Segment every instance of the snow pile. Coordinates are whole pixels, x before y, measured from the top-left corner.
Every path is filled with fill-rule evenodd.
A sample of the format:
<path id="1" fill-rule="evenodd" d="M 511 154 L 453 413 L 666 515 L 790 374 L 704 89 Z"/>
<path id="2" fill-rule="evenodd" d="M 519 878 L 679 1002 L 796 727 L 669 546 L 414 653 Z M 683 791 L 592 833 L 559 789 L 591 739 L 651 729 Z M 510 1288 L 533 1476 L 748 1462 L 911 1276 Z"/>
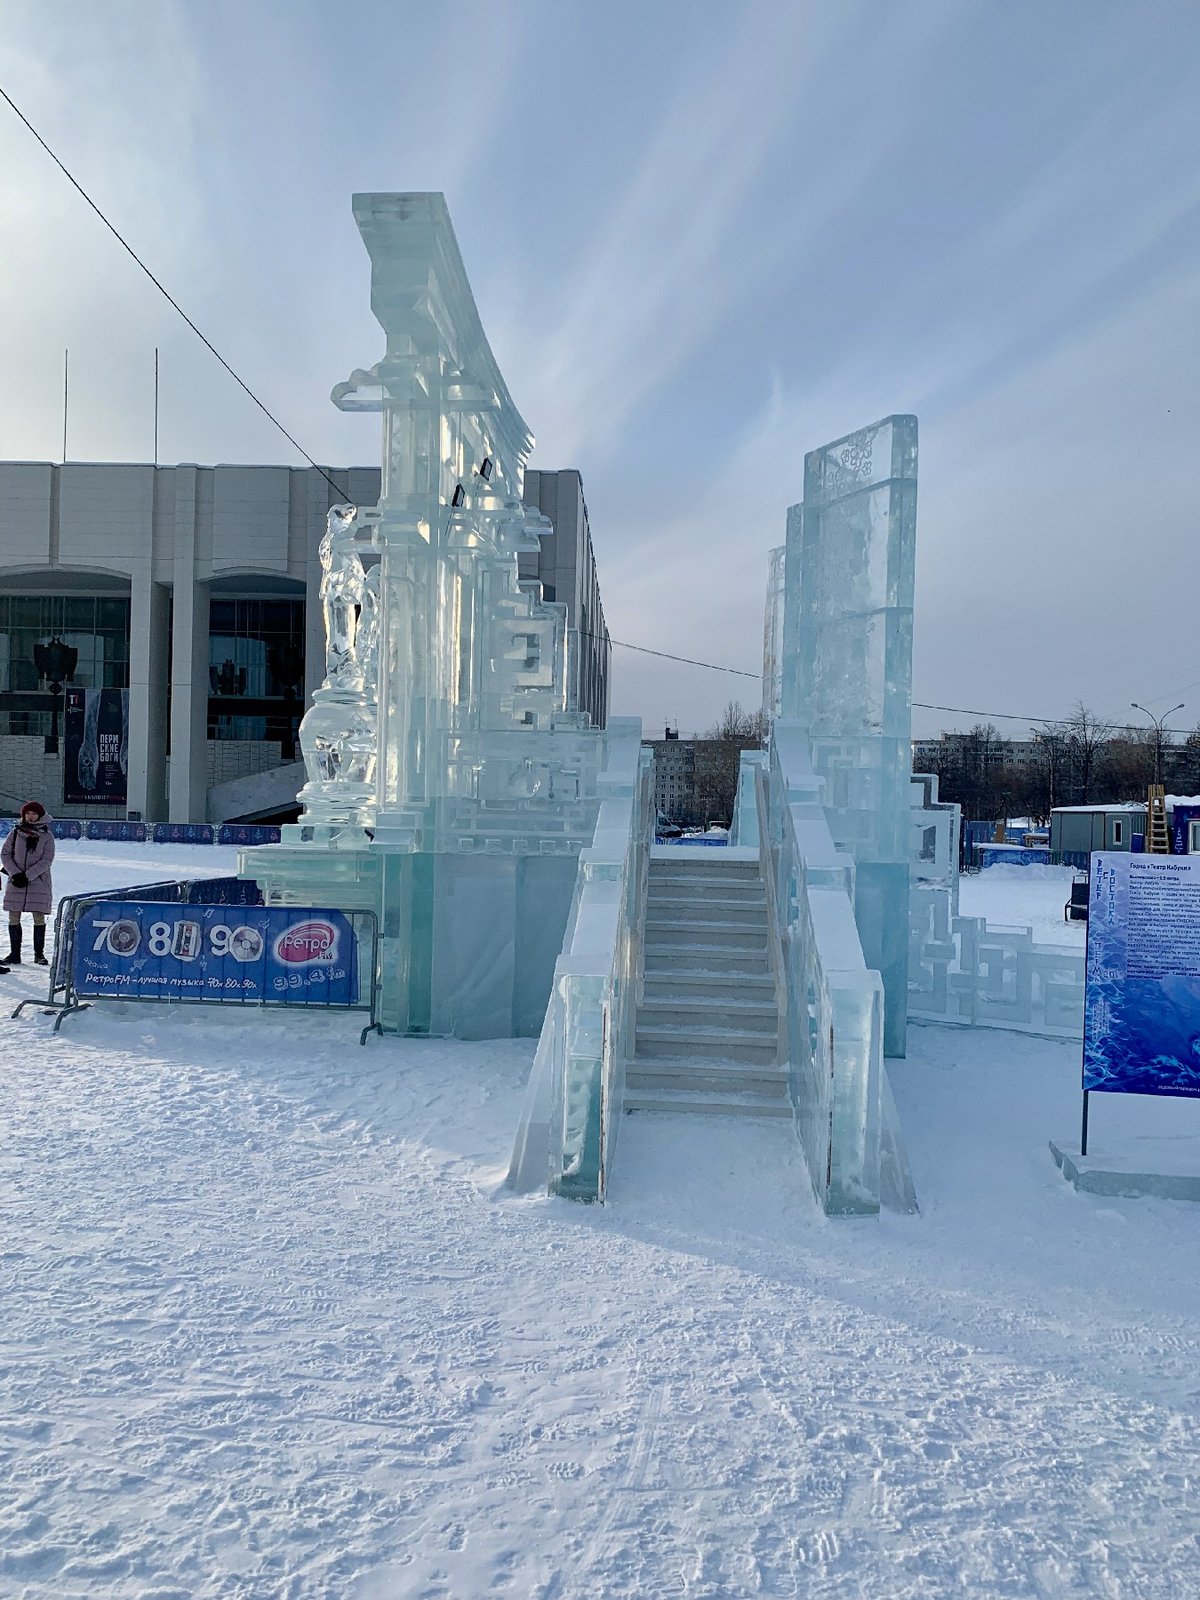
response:
<path id="1" fill-rule="evenodd" d="M 1182 1596 L 1200 1588 L 1194 1505 L 1200 1327 L 1195 1208 L 1079 1196 L 1060 1179 L 1046 1146 L 1078 1125 L 1078 1049 L 1021 1036 L 914 1026 L 909 1061 L 891 1066 L 923 1214 L 833 1225 L 816 1213 L 791 1130 L 768 1123 L 641 1116 L 624 1123 L 608 1207 L 509 1197 L 500 1187 L 534 1042 L 355 1041 L 358 1019 L 106 1006 L 71 1020 L 56 1038 L 37 1012 L 3 1025 L 0 1292 L 0 1594 L 28 1597 L 456 1597 L 817 1597 Z M 1096 1143 L 1197 1123 L 1198 1104 L 1100 1100 L 1092 1115 Z M 28 967 L 3 981 L 13 1000 L 45 982 Z M 119 847 L 101 847 L 95 874 L 118 869 Z M 63 879 L 92 870 L 82 849 Z"/>

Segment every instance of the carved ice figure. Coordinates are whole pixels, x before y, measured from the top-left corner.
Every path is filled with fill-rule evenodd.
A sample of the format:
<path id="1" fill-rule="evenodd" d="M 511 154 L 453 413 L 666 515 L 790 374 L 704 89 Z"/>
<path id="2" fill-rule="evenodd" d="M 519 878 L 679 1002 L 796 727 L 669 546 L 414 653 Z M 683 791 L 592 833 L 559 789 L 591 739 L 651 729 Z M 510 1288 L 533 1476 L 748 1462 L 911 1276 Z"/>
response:
<path id="1" fill-rule="evenodd" d="M 374 768 L 375 718 L 370 708 L 351 702 L 326 699 L 316 702 L 305 718 L 302 733 L 302 749 L 310 782 L 358 786 L 371 784 Z"/>
<path id="2" fill-rule="evenodd" d="M 300 743 L 308 781 L 301 793 L 305 822 L 335 825 L 369 823 L 373 803 L 378 735 L 376 710 L 367 691 L 366 674 L 376 675 L 379 627 L 379 577 L 368 580 L 358 548 L 358 507 L 346 504 L 331 507 L 320 549 L 322 572 L 320 592 L 326 632 L 326 679 L 300 725 Z"/>
<path id="3" fill-rule="evenodd" d="M 345 504 L 331 507 L 327 520 L 327 530 L 319 549 L 322 572 L 320 592 L 324 615 L 327 645 L 326 684 L 331 687 L 357 688 L 362 683 L 362 672 L 355 648 L 365 581 L 364 568 L 354 539 L 354 527 L 358 514 L 357 507 Z"/>

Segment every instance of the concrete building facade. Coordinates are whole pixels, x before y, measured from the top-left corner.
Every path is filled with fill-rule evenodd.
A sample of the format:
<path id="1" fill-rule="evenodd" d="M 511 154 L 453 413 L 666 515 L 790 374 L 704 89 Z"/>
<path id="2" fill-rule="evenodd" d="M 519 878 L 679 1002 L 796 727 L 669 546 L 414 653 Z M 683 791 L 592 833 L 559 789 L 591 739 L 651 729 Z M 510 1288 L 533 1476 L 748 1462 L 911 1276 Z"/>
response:
<path id="1" fill-rule="evenodd" d="M 543 598 L 566 604 L 569 625 L 577 634 L 575 691 L 578 709 L 590 713 L 594 727 L 607 726 L 611 645 L 602 606 L 581 474 L 571 469 L 561 471 L 526 470 L 524 477 L 523 501 L 550 519 L 555 533 L 542 539 L 536 574 L 531 562 L 521 568 L 521 578 L 538 578 L 543 586 Z"/>
<path id="2" fill-rule="evenodd" d="M 265 819 L 289 815 L 304 777 L 297 737 L 300 719 L 325 674 L 319 551 L 329 507 L 341 500 L 372 507 L 381 493 L 378 467 L 325 469 L 286 467 L 0 462 L 0 811 L 13 811 L 26 797 L 40 797 L 55 814 L 186 822 Z M 36 647 L 58 638 L 78 653 L 73 685 L 128 691 L 126 802 L 110 806 L 63 803 L 63 752 L 46 752 L 53 700 L 35 665 Z M 535 504 L 544 478 L 555 534 L 544 538 L 537 579 L 568 607 L 568 624 L 604 641 L 579 667 L 580 705 L 602 724 L 607 708 L 607 642 L 579 473 L 533 473 Z"/>

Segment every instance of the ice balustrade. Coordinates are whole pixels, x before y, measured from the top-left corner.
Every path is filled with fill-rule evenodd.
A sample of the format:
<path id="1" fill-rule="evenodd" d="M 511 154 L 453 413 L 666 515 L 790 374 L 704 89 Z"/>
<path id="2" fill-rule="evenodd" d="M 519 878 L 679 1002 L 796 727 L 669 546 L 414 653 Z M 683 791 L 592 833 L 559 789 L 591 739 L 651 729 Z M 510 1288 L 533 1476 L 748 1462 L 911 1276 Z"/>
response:
<path id="1" fill-rule="evenodd" d="M 642 938 L 649 858 L 655 818 L 653 756 L 640 746 L 640 720 L 613 718 L 608 725 L 608 761 L 598 780 L 600 807 L 592 842 L 581 854 L 563 948 L 555 968 L 553 984 L 526 1094 L 508 1176 L 508 1185 L 520 1193 L 543 1189 L 581 1201 L 603 1200 L 622 1111 L 626 1063 L 634 1051 L 637 1003 L 642 981 Z"/>
<path id="2" fill-rule="evenodd" d="M 754 781 L 777 989 L 784 1001 L 785 1050 L 796 1126 L 816 1198 L 828 1215 L 873 1215 L 884 1205 L 906 1211 L 915 1209 L 916 1201 L 883 1059 L 883 987 L 879 973 L 867 967 L 853 912 L 855 862 L 837 848 L 825 814 L 824 781 L 813 769 L 805 729 L 779 719 L 773 726 L 769 758 L 744 765 L 745 776 Z"/>

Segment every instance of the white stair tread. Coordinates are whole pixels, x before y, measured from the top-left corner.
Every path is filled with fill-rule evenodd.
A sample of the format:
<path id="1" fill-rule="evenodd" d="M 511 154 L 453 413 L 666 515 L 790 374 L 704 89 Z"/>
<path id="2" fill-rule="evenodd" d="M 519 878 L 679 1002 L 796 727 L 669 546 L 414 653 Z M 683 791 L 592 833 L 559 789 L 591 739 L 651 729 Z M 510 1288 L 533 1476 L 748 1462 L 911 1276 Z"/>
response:
<path id="1" fill-rule="evenodd" d="M 639 1010 L 673 1010 L 688 1009 L 702 1014 L 713 1012 L 723 1015 L 770 1015 L 772 1019 L 778 1018 L 778 1009 L 764 989 L 762 998 L 735 998 L 731 996 L 700 996 L 684 993 L 676 995 L 659 991 L 646 996 Z"/>
<path id="2" fill-rule="evenodd" d="M 703 1090 L 660 1089 L 626 1093 L 624 1108 L 627 1112 L 684 1112 L 714 1115 L 756 1115 L 780 1118 L 792 1116 L 789 1100 L 757 1096 L 743 1093 L 726 1095 Z"/>
<path id="3" fill-rule="evenodd" d="M 649 1042 L 680 1042 L 687 1040 L 709 1045 L 722 1044 L 759 1046 L 776 1041 L 777 1028 L 749 1031 L 742 1028 L 723 1028 L 710 1025 L 700 1025 L 684 1027 L 669 1025 L 642 1025 L 639 1018 L 636 1036 Z"/>
<path id="4" fill-rule="evenodd" d="M 707 1079 L 720 1076 L 732 1081 L 745 1079 L 785 1086 L 789 1075 L 787 1066 L 777 1064 L 756 1064 L 732 1061 L 718 1062 L 695 1057 L 673 1059 L 637 1058 L 628 1064 L 626 1070 L 627 1086 L 636 1087 L 639 1077 L 646 1075 L 684 1079 L 694 1076 L 702 1076 Z"/>

